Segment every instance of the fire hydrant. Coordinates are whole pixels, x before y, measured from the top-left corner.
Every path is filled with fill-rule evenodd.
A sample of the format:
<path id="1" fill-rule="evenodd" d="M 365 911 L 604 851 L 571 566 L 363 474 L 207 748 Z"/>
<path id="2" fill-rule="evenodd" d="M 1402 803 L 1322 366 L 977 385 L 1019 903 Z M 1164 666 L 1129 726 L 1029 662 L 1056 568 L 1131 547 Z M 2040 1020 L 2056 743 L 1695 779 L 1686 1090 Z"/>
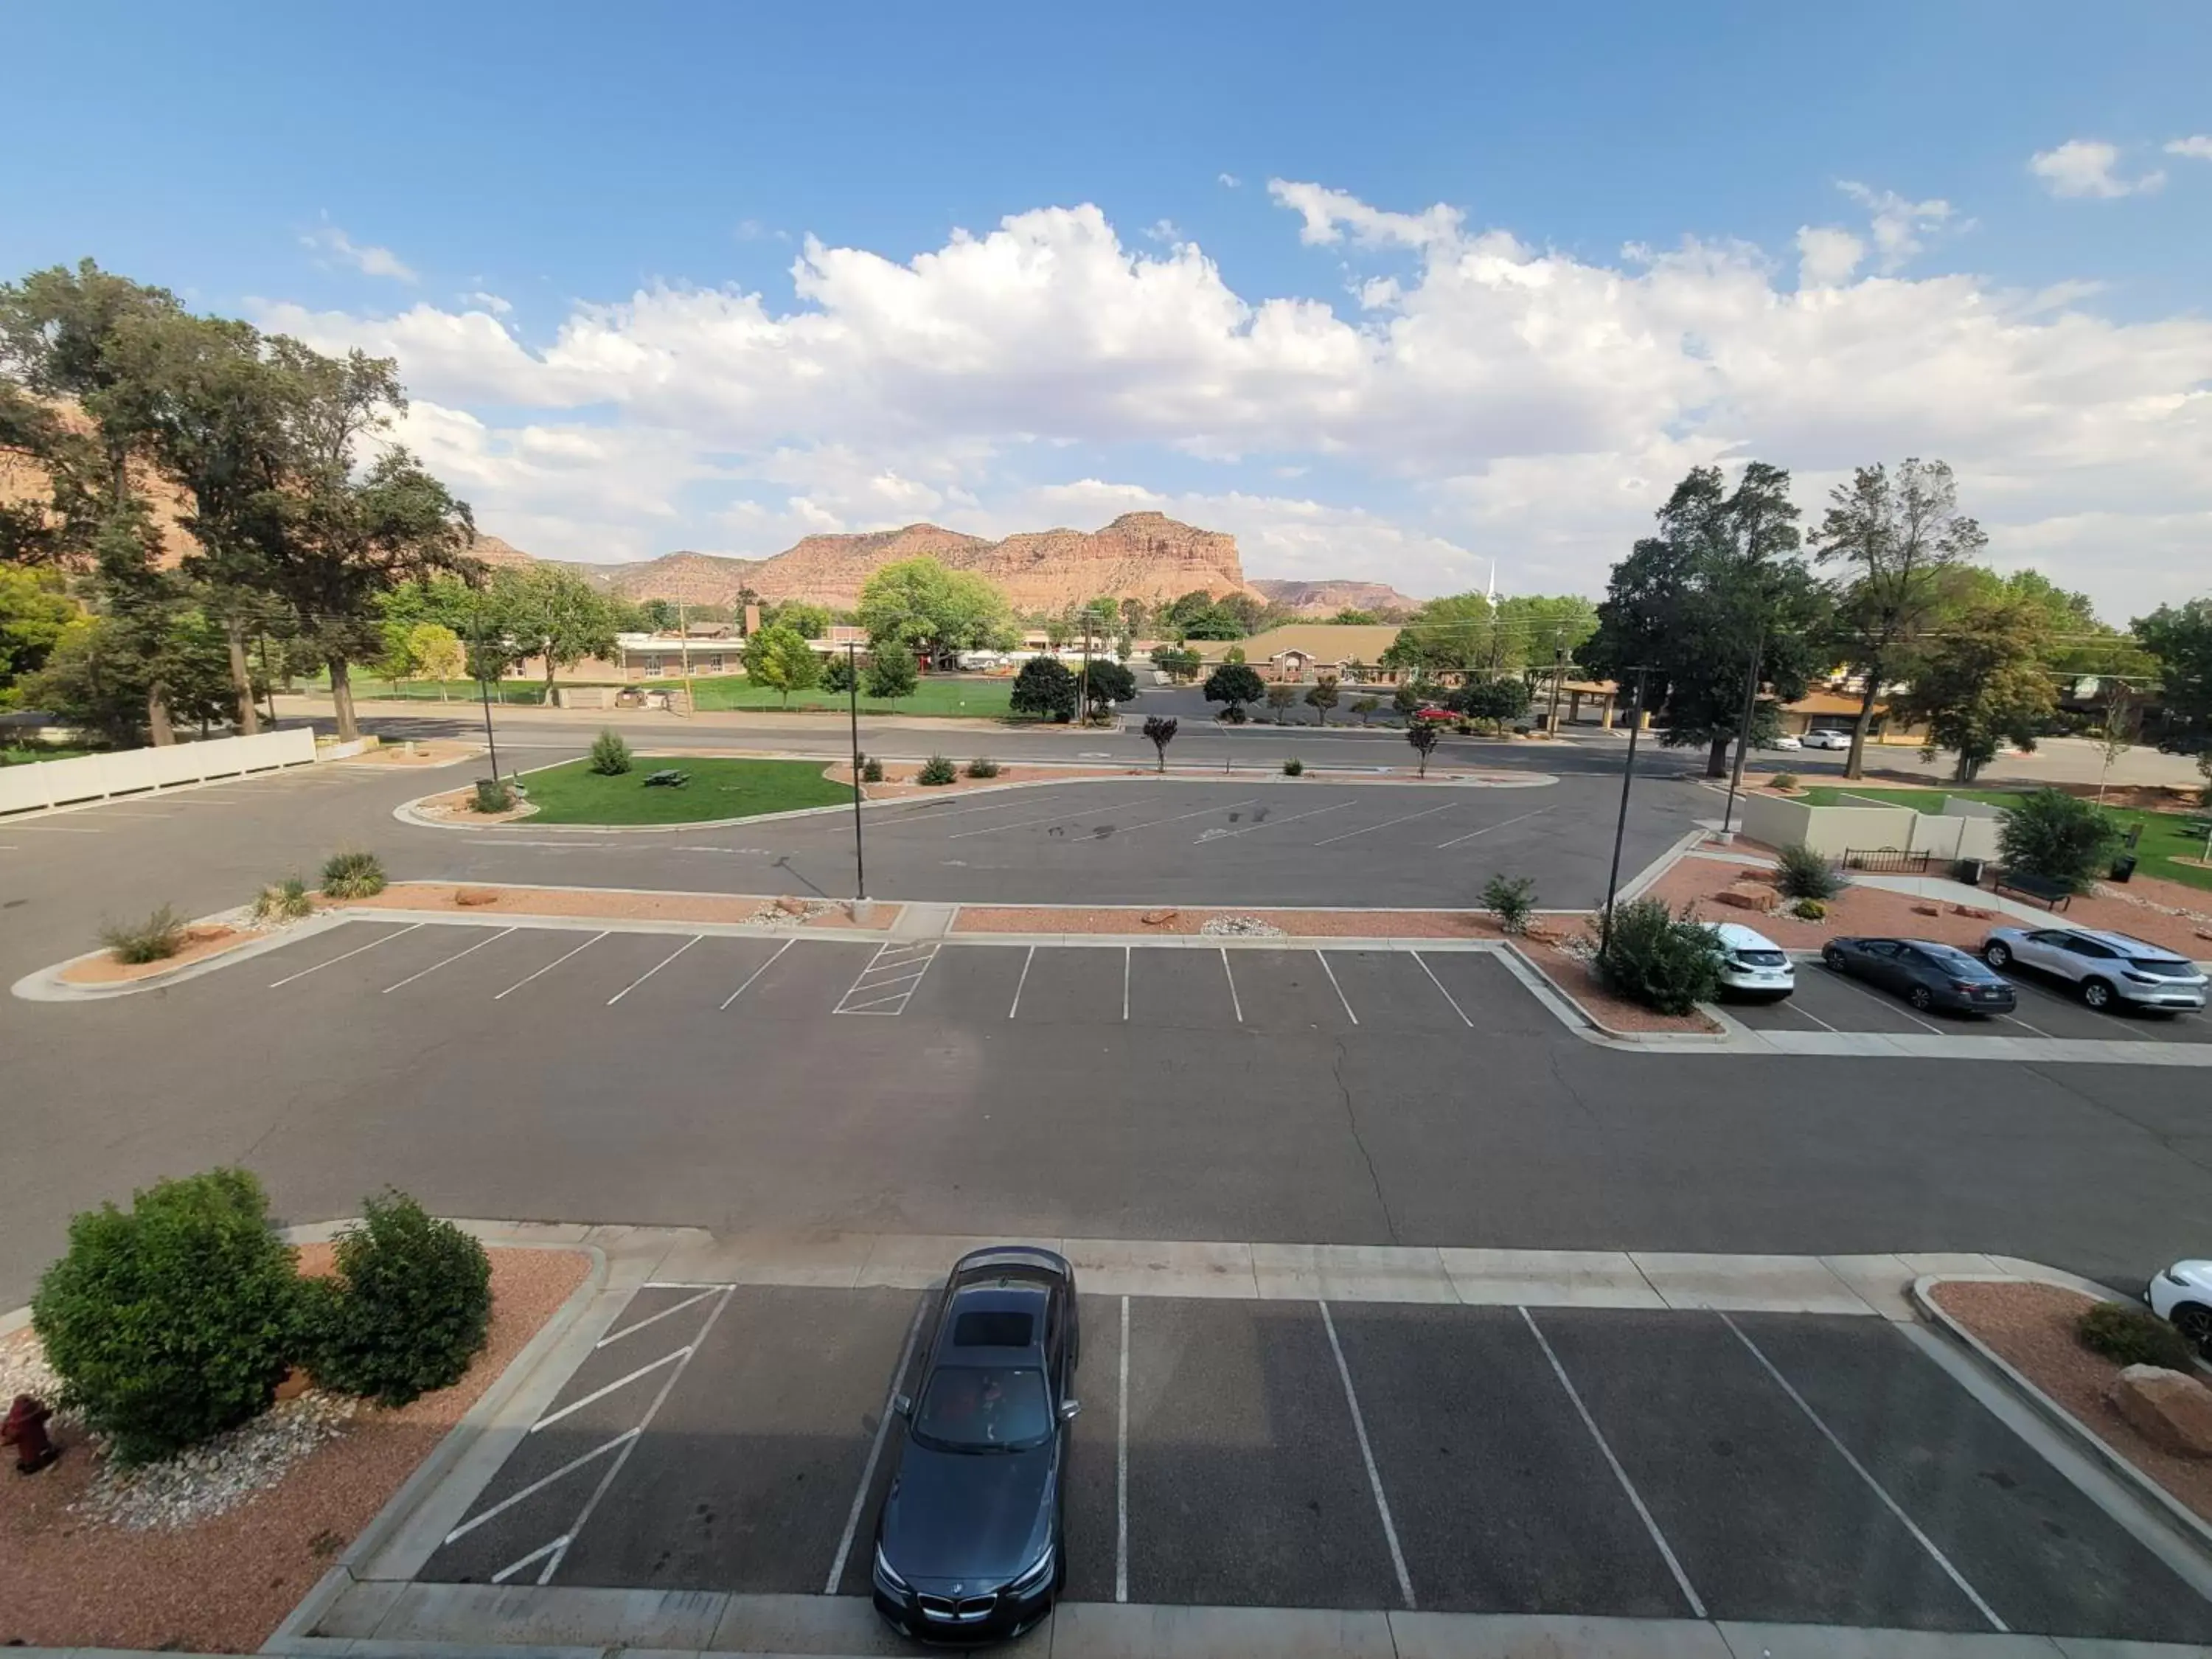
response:
<path id="1" fill-rule="evenodd" d="M 52 1463 L 59 1456 L 61 1449 L 54 1444 L 45 1426 L 52 1415 L 52 1409 L 31 1395 L 17 1395 L 0 1426 L 0 1445 L 14 1445 L 17 1451 L 17 1468 L 20 1474 L 33 1474 Z"/>

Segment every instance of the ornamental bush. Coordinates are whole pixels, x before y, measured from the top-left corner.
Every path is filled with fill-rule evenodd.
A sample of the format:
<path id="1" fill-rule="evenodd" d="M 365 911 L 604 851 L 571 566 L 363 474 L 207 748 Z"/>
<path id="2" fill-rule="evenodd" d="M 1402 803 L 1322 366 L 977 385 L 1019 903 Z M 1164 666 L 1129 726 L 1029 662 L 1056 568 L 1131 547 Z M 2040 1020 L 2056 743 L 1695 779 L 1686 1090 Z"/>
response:
<path id="1" fill-rule="evenodd" d="M 1305 769 L 1304 763 L 1302 759 L 1293 757 L 1285 760 L 1280 766 L 1283 775 L 1292 777 L 1302 776 Z"/>
<path id="2" fill-rule="evenodd" d="M 495 778 L 477 780 L 470 803 L 471 810 L 480 813 L 495 814 L 509 811 L 514 805 L 514 787 L 505 780 Z"/>
<path id="3" fill-rule="evenodd" d="M 2110 855 L 2120 836 L 2113 821 L 2092 802 L 2057 789 L 2044 788 L 2027 795 L 2005 812 L 1998 830 L 1999 852 L 2006 867 L 2064 884 L 2070 892 L 2086 890 L 2098 866 Z"/>
<path id="4" fill-rule="evenodd" d="M 173 906 L 164 904 L 139 923 L 106 923 L 100 932 L 100 940 L 118 963 L 147 964 L 173 957 L 183 947 L 186 935 L 186 924 Z"/>
<path id="5" fill-rule="evenodd" d="M 303 918 L 313 914 L 314 902 L 301 878 L 295 873 L 262 889 L 253 902 L 252 915 L 256 921 L 291 921 Z"/>
<path id="6" fill-rule="evenodd" d="M 963 769 L 966 776 L 971 779 L 986 780 L 998 777 L 1001 770 L 1000 763 L 990 758 L 979 757 L 968 763 Z"/>
<path id="7" fill-rule="evenodd" d="M 1715 932 L 1685 912 L 1677 917 L 1658 899 L 1646 897 L 1615 908 L 1607 946 L 1598 959 L 1598 969 L 1606 983 L 1632 1000 L 1668 1015 L 1687 1015 L 1698 1002 L 1711 1000 L 1717 993 L 1724 952 Z"/>
<path id="8" fill-rule="evenodd" d="M 1536 895 L 1533 880 L 1524 877 L 1508 878 L 1503 875 L 1492 875 L 1480 893 L 1480 905 L 1496 917 L 1501 931 L 1510 935 L 1524 934 L 1534 913 Z"/>
<path id="9" fill-rule="evenodd" d="M 884 775 L 883 763 L 878 757 L 865 757 L 862 763 L 860 776 L 863 782 L 878 783 L 884 781 Z"/>
<path id="10" fill-rule="evenodd" d="M 632 766 L 631 750 L 626 740 L 611 728 L 602 728 L 589 749 L 589 771 L 600 775 L 613 776 L 629 772 Z"/>
<path id="11" fill-rule="evenodd" d="M 2083 1311 L 2076 1323 L 2076 1335 L 2083 1346 L 2120 1365 L 2147 1364 L 2193 1375 L 2191 1345 L 2178 1330 L 2148 1310 L 2118 1302 L 2100 1304 Z"/>
<path id="12" fill-rule="evenodd" d="M 956 781 L 957 775 L 954 763 L 946 757 L 933 754 L 924 762 L 916 775 L 916 782 L 925 786 L 940 786 L 951 784 Z"/>
<path id="13" fill-rule="evenodd" d="M 67 1252 L 44 1274 L 33 1304 L 33 1321 L 49 1362 L 64 1380 L 62 1404 L 78 1410 L 121 1461 L 134 1462 L 164 1457 L 250 1418 L 265 1407 L 286 1365 L 297 1356 L 301 1306 L 294 1251 L 270 1231 L 263 1188 L 246 1170 L 227 1168 L 160 1183 L 136 1194 L 127 1212 L 110 1203 L 71 1219 Z"/>
<path id="14" fill-rule="evenodd" d="M 1847 879 L 1835 862 L 1801 842 L 1783 846 L 1777 850 L 1777 887 L 1784 898 L 1828 901 L 1836 897 L 1847 884 Z"/>
<path id="15" fill-rule="evenodd" d="M 415 1200 L 395 1190 L 365 1201 L 363 1220 L 341 1234 L 335 1244 L 336 1275 L 307 1283 L 304 1324 L 307 1358 L 318 1383 L 397 1407 L 459 1381 L 485 1342 L 491 1310 L 489 1260 L 479 1242 L 449 1222 L 430 1217 Z"/>
<path id="16" fill-rule="evenodd" d="M 366 897 L 382 891 L 387 881 L 379 857 L 372 852 L 357 850 L 337 853 L 326 860 L 322 874 L 322 890 L 327 896 L 340 898 Z"/>

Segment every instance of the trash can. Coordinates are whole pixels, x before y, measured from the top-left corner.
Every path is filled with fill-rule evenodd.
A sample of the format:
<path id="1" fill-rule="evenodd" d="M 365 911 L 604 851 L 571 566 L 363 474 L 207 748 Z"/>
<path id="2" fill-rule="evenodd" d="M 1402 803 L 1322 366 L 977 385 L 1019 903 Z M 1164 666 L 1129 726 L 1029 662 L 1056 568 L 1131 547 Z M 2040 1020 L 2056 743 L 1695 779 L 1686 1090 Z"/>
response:
<path id="1" fill-rule="evenodd" d="M 2138 860 L 2134 854 L 2122 854 L 2115 859 L 2111 866 L 2108 878 L 2113 882 L 2122 884 L 2129 882 L 2136 867 Z"/>
<path id="2" fill-rule="evenodd" d="M 1985 873 L 1985 860 L 1970 857 L 1959 859 L 1953 866 L 1952 875 L 1954 879 L 1970 886 L 1978 887 L 1982 884 Z"/>

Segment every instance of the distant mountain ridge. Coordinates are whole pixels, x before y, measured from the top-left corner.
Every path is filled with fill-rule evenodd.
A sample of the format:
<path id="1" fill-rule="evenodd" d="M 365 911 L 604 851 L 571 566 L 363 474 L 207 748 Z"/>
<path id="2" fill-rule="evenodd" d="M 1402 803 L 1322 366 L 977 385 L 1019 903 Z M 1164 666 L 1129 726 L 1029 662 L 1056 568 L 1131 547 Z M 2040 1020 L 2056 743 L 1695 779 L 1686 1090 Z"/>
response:
<path id="1" fill-rule="evenodd" d="M 1346 608 L 1381 613 L 1415 611 L 1421 602 L 1386 584 L 1349 580 L 1305 580 L 1255 578 L 1249 584 L 1270 602 L 1303 616 L 1324 618 Z"/>

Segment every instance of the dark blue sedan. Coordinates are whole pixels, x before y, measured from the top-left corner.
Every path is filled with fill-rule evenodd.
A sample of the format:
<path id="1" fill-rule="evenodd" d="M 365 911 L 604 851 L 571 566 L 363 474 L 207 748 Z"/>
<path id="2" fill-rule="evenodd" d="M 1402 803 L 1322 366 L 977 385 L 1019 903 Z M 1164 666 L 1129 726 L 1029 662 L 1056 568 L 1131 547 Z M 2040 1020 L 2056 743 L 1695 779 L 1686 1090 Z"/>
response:
<path id="1" fill-rule="evenodd" d="M 2017 999 L 2012 984 L 1975 957 L 1945 943 L 1913 939 L 1849 937 L 1832 939 L 1822 949 L 1823 962 L 1832 970 L 1893 992 L 1916 1009 L 1984 1016 L 2012 1012 Z"/>

